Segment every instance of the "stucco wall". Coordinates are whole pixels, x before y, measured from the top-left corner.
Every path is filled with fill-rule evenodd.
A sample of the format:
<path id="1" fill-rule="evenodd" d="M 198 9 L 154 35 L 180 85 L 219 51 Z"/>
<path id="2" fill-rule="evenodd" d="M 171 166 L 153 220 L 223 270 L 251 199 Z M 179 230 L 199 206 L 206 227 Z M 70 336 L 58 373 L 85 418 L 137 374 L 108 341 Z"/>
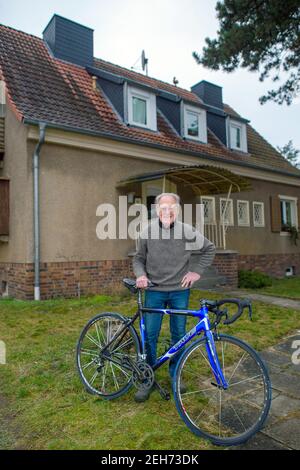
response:
<path id="1" fill-rule="evenodd" d="M 287 196 L 298 197 L 298 205 L 300 202 L 300 188 L 281 184 L 257 180 L 251 180 L 252 187 L 252 191 L 237 193 L 232 194 L 234 209 L 234 226 L 228 228 L 227 237 L 227 248 L 236 250 L 241 254 L 247 255 L 250 254 L 273 254 L 300 253 L 300 240 L 297 246 L 291 243 L 289 236 L 283 235 L 271 231 L 270 196 L 283 195 Z M 237 200 L 249 200 L 250 223 L 250 227 L 238 226 L 237 213 Z M 265 223 L 265 227 L 254 227 L 253 220 L 253 201 L 264 202 Z M 216 212 L 219 216 L 220 211 L 219 206 L 219 198 L 217 198 L 216 205 Z"/>
<path id="2" fill-rule="evenodd" d="M 132 175 L 173 166 L 169 164 L 114 155 L 92 150 L 86 150 L 54 144 L 44 144 L 41 149 L 40 166 L 40 205 L 41 227 L 41 262 L 59 262 L 97 260 L 116 260 L 126 258 L 128 253 L 135 246 L 132 240 L 99 240 L 96 235 L 96 226 L 100 219 L 96 215 L 97 206 L 104 202 L 117 204 L 119 192 L 115 190 L 118 181 Z M 3 168 L 0 172 L 1 176 L 10 177 L 10 235 L 8 244 L 0 243 L 0 262 L 33 263 L 33 204 L 32 157 L 36 143 L 32 141 L 26 142 L 27 128 L 17 121 L 13 113 L 8 109 L 6 121 L 6 153 Z M 258 254 L 300 253 L 300 241 L 297 247 L 293 246 L 288 237 L 284 237 L 277 233 L 272 233 L 270 227 L 270 195 L 283 194 L 300 198 L 300 188 L 261 180 L 252 180 L 253 191 L 233 194 L 235 226 L 228 229 L 226 248 L 236 250 L 245 255 Z M 236 199 L 250 200 L 250 227 L 238 227 Z M 253 228 L 252 200 L 265 202 L 265 228 Z M 191 191 L 180 188 L 179 192 L 185 202 L 196 202 L 197 200 Z M 216 214 L 219 219 L 219 196 L 216 196 Z"/>
<path id="3" fill-rule="evenodd" d="M 170 166 L 165 164 L 134 159 L 54 145 L 46 145 L 42 147 L 40 166 L 41 224 L 41 260 L 45 262 L 50 261 L 74 261 L 116 259 L 123 259 L 134 245 L 134 241 L 116 240 L 99 240 L 96 235 L 96 226 L 100 218 L 96 216 L 97 205 L 106 202 L 117 204 L 119 192 L 115 190 L 119 180 L 140 173 Z M 289 253 L 300 252 L 300 242 L 298 247 L 293 246 L 289 238 L 272 232 L 270 226 L 270 195 L 282 194 L 300 197 L 300 188 L 257 180 L 251 180 L 253 191 L 231 194 L 234 201 L 234 226 L 228 228 L 227 248 L 236 250 L 243 254 Z M 237 199 L 250 200 L 250 227 L 241 227 L 237 225 Z M 252 201 L 264 201 L 265 219 L 265 228 L 257 228 L 253 226 Z M 193 193 L 179 189 L 184 202 L 196 201 Z M 219 219 L 219 196 L 216 196 L 216 214 Z M 34 145 L 29 144 L 29 154 L 33 153 Z"/>
<path id="4" fill-rule="evenodd" d="M 110 203 L 117 206 L 119 193 L 116 189 L 117 183 L 122 179 L 132 175 L 165 167 L 165 164 L 139 161 L 135 159 L 59 146 L 46 144 L 42 147 L 40 161 L 40 209 L 41 231 L 41 262 L 100 260 L 123 259 L 136 244 L 131 240 L 99 240 L 96 235 L 96 226 L 100 219 L 96 214 L 97 207 L 102 203 Z M 29 237 L 30 252 L 33 253 L 33 238 Z M 29 155 L 34 151 L 34 143 L 28 145 Z M 29 256 L 28 262 L 33 258 Z"/>
<path id="5" fill-rule="evenodd" d="M 9 243 L 4 243 L 0 242 L 0 262 L 25 262 L 27 258 L 28 236 L 32 231 L 28 217 L 29 211 L 29 199 L 32 192 L 28 178 L 28 164 L 27 160 L 28 156 L 26 148 L 27 130 L 21 122 L 20 123 L 8 105 L 5 121 L 5 149 L 4 166 L 0 171 L 0 177 L 10 178 L 9 201 L 10 206 L 9 235 Z"/>

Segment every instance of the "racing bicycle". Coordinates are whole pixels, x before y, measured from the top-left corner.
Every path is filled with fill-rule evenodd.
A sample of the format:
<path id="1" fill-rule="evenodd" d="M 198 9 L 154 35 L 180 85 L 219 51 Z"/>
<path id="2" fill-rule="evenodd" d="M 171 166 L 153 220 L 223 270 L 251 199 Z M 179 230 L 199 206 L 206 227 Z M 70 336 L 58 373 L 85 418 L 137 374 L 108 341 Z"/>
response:
<path id="1" fill-rule="evenodd" d="M 181 354 L 176 369 L 172 387 L 176 407 L 180 416 L 189 429 L 196 435 L 210 440 L 213 444 L 228 446 L 242 444 L 261 429 L 268 415 L 271 403 L 271 384 L 266 366 L 256 351 L 242 340 L 218 331 L 218 326 L 221 322 L 226 325 L 234 323 L 246 309 L 252 319 L 252 308 L 251 301 L 246 299 L 226 298 L 219 300 L 201 299 L 198 310 L 158 309 L 148 308 L 143 305 L 142 289 L 137 288 L 134 280 L 125 278 L 122 283 L 133 293 L 137 295 L 137 312 L 130 318 L 118 313 L 107 312 L 98 314 L 88 321 L 80 335 L 76 350 L 76 360 L 80 379 L 88 392 L 106 399 L 118 398 L 127 392 L 133 386 L 144 389 L 157 388 L 164 399 L 170 399 L 170 394 L 155 380 L 155 371 L 176 354 Z M 144 314 L 161 313 L 165 315 L 187 315 L 195 318 L 197 323 L 184 337 L 160 356 L 153 367 L 146 363 Z M 139 319 L 139 335 L 134 325 Z M 233 305 L 236 311 L 230 314 Z"/>

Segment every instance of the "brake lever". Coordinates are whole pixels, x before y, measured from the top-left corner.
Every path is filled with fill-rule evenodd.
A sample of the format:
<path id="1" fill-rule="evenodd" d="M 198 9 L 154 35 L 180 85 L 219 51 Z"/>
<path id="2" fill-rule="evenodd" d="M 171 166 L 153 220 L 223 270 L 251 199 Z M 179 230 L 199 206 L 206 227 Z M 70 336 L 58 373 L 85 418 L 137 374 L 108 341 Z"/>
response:
<path id="1" fill-rule="evenodd" d="M 225 316 L 225 320 L 228 320 L 228 310 L 226 307 L 222 312 L 222 316 Z"/>

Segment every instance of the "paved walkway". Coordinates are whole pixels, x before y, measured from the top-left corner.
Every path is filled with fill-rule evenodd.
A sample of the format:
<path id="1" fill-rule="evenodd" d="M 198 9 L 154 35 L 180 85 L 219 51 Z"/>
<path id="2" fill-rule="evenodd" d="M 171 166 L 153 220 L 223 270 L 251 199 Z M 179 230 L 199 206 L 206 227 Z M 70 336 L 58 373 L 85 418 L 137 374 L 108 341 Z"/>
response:
<path id="1" fill-rule="evenodd" d="M 265 303 L 276 305 L 282 307 L 290 308 L 300 310 L 300 301 L 281 297 L 277 297 L 263 294 L 254 293 L 250 293 L 247 291 L 243 291 L 242 289 L 234 290 L 223 288 L 215 288 L 210 290 L 220 293 L 230 294 L 230 296 L 234 296 L 238 297 L 247 298 Z"/>
<path id="2" fill-rule="evenodd" d="M 272 403 L 269 416 L 262 430 L 245 444 L 232 449 L 266 450 L 287 449 L 300 450 L 300 331 L 286 338 L 279 344 L 268 349 L 260 354 L 267 366 L 272 384 Z"/>

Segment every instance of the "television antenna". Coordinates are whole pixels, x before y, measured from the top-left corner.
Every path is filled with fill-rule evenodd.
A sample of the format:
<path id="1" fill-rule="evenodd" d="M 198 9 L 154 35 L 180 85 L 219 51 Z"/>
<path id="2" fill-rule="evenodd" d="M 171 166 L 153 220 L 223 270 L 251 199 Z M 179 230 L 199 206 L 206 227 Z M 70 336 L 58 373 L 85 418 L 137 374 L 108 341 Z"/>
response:
<path id="1" fill-rule="evenodd" d="M 131 68 L 133 70 L 141 70 L 141 68 L 139 67 L 135 67 L 138 62 L 141 62 L 142 70 L 145 71 L 146 71 L 146 75 L 148 76 L 148 58 L 146 58 L 144 49 L 143 51 L 142 49 L 141 57 L 140 55 L 139 57 Z"/>
<path id="2" fill-rule="evenodd" d="M 148 58 L 146 58 L 144 49 L 142 52 L 141 59 L 142 63 L 142 67 L 143 71 L 146 71 L 146 75 L 148 76 Z"/>

